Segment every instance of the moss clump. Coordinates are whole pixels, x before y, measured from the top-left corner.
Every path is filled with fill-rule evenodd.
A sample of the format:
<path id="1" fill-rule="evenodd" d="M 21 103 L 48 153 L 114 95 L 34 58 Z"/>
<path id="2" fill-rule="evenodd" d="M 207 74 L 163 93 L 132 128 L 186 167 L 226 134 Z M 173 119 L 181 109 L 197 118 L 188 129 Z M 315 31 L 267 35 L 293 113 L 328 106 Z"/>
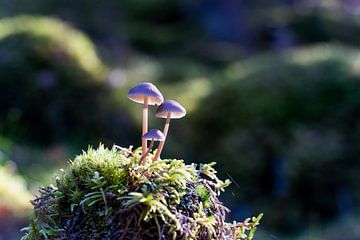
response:
<path id="1" fill-rule="evenodd" d="M 349 193 L 353 196 L 354 208 L 360 207 L 360 195 L 359 180 L 360 164 L 353 164 L 360 154 L 360 74 L 359 68 L 360 50 L 334 44 L 322 44 L 309 47 L 296 49 L 278 54 L 267 54 L 232 64 L 226 70 L 228 79 L 201 102 L 197 110 L 190 118 L 193 135 L 186 138 L 194 141 L 189 143 L 196 159 L 204 159 L 211 161 L 221 158 L 218 168 L 220 173 L 227 173 L 233 177 L 233 181 L 241 183 L 241 188 L 235 190 L 238 194 L 232 197 L 233 201 L 250 203 L 250 207 L 255 209 L 260 208 L 267 212 L 268 226 L 285 234 L 291 234 L 299 229 L 308 227 L 307 222 L 310 216 L 317 215 L 320 221 L 327 221 L 339 214 L 336 194 Z M 206 145 L 206 151 L 195 151 Z"/>
<path id="2" fill-rule="evenodd" d="M 36 54 L 38 58 L 43 58 L 43 60 L 53 62 L 61 67 L 67 68 L 69 71 L 73 71 L 81 77 L 85 77 L 81 81 L 99 81 L 105 78 L 107 69 L 98 57 L 95 50 L 95 46 L 89 38 L 82 32 L 73 28 L 69 25 L 55 18 L 33 16 L 27 15 L 23 15 L 15 17 L 1 19 L 0 24 L 0 40 L 1 42 L 11 37 L 17 36 L 21 36 L 23 41 L 26 42 L 31 53 L 23 53 L 23 57 L 29 57 L 26 55 Z M 15 58 L 20 56 L 18 55 L 12 57 Z M 14 59 L 20 61 L 22 59 Z"/>
<path id="3" fill-rule="evenodd" d="M 3 135 L 16 141 L 36 143 L 47 145 L 72 139 L 76 142 L 88 142 L 96 138 L 107 130 L 103 128 L 114 108 L 108 109 L 112 101 L 107 87 L 104 81 L 107 74 L 107 68 L 97 55 L 95 45 L 84 33 L 72 27 L 59 19 L 44 17 L 28 16 L 27 15 L 0 19 L 0 89 L 3 89 L 0 99 L 0 123 Z M 85 129 L 92 129 L 92 131 L 83 131 L 80 125 Z"/>
<path id="4" fill-rule="evenodd" d="M 26 233 L 22 239 L 168 239 L 251 239 L 261 216 L 257 218 L 249 219 L 242 223 L 225 223 L 225 215 L 229 210 L 219 201 L 218 196 L 230 182 L 218 180 L 212 164 L 201 164 L 198 170 L 194 164 L 187 165 L 181 160 L 160 160 L 152 163 L 150 153 L 148 164 L 140 165 L 141 150 L 115 146 L 110 150 L 101 146 L 96 150 L 91 148 L 71 161 L 67 170 L 61 171 L 57 178 L 55 186 L 41 188 L 39 196 L 32 202 L 34 206 L 34 214 L 29 227 L 25 228 Z"/>

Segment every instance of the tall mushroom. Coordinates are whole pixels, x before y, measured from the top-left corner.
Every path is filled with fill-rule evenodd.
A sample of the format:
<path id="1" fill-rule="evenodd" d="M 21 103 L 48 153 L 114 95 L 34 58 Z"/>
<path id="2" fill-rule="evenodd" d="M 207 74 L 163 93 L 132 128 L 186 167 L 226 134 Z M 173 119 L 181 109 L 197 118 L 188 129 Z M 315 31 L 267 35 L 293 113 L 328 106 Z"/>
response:
<path id="1" fill-rule="evenodd" d="M 148 130 L 148 105 L 160 105 L 163 101 L 163 97 L 160 91 L 152 84 L 148 82 L 144 82 L 137 85 L 128 91 L 128 98 L 135 102 L 139 103 L 144 104 L 143 106 L 142 133 L 142 137 Z M 147 150 L 147 141 L 144 139 L 142 139 L 142 157 Z"/>
<path id="2" fill-rule="evenodd" d="M 140 164 L 145 164 L 146 162 L 146 157 L 149 153 L 154 145 L 155 140 L 156 141 L 159 141 L 160 143 L 165 140 L 165 137 L 161 131 L 157 129 L 153 129 L 149 131 L 142 136 L 142 139 L 149 140 L 151 140 L 151 142 L 148 149 L 147 150 L 143 155 L 140 160 Z"/>
<path id="3" fill-rule="evenodd" d="M 161 142 L 160 143 L 155 155 L 153 161 L 157 161 L 159 158 L 165 143 L 166 138 L 167 136 L 171 118 L 172 119 L 176 119 L 184 117 L 186 115 L 186 111 L 184 107 L 179 103 L 173 100 L 166 100 L 161 104 L 157 110 L 156 115 L 156 117 L 161 118 L 166 118 L 166 120 L 164 128 L 163 133 L 165 137 L 165 140 Z"/>

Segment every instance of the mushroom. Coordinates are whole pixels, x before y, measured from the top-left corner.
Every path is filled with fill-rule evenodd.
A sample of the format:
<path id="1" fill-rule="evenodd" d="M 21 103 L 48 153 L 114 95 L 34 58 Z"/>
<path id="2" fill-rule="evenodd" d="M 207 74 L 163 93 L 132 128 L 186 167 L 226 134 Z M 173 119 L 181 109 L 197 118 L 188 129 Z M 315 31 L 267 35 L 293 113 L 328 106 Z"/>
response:
<path id="1" fill-rule="evenodd" d="M 160 91 L 153 84 L 148 82 L 143 82 L 145 83 L 141 83 L 129 90 L 128 94 L 128 98 L 135 102 L 139 103 L 144 104 L 143 109 L 142 130 L 142 135 L 144 135 L 148 130 L 148 105 L 160 105 L 163 101 L 164 100 L 162 95 Z M 147 141 L 144 139 L 142 139 L 142 157 L 147 150 Z"/>
<path id="2" fill-rule="evenodd" d="M 186 115 L 186 111 L 184 107 L 179 103 L 173 100 L 165 100 L 159 107 L 156 112 L 156 117 L 161 118 L 166 118 L 166 120 L 164 128 L 163 133 L 165 137 L 165 140 L 161 142 L 160 143 L 157 150 L 155 155 L 153 161 L 157 161 L 159 158 L 162 151 L 163 147 L 164 146 L 168 131 L 170 122 L 170 119 L 176 119 L 184 117 Z"/>
<path id="3" fill-rule="evenodd" d="M 149 153 L 154 145 L 154 141 L 158 141 L 161 142 L 165 140 L 165 136 L 164 135 L 160 130 L 156 129 L 153 129 L 149 131 L 142 136 L 142 139 L 146 141 L 149 140 L 151 140 L 151 142 L 148 149 L 143 155 L 140 160 L 140 164 L 142 164 L 146 163 L 146 157 Z"/>

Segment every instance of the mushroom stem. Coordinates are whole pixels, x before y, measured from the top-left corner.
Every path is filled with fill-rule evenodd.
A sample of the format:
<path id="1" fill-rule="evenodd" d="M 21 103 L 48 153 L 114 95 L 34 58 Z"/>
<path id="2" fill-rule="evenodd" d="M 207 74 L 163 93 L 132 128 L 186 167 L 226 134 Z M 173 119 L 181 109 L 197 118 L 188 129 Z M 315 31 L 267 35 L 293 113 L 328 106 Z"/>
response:
<path id="1" fill-rule="evenodd" d="M 146 97 L 144 98 L 143 113 L 142 130 L 142 137 L 148 130 L 148 97 Z M 142 156 L 143 158 L 144 154 L 147 150 L 147 141 L 146 139 L 142 139 Z"/>
<path id="2" fill-rule="evenodd" d="M 153 159 L 154 162 L 158 160 L 163 149 L 165 143 L 169 128 L 171 117 L 171 113 L 168 113 L 167 116 L 163 132 L 165 138 L 164 141 L 162 141 L 160 142 L 157 150 L 155 155 Z"/>
<path id="3" fill-rule="evenodd" d="M 152 139 L 148 149 L 147 150 L 144 154 L 140 159 L 140 164 L 143 165 L 148 161 L 146 161 L 146 157 L 150 152 L 151 150 L 154 145 L 154 139 Z"/>

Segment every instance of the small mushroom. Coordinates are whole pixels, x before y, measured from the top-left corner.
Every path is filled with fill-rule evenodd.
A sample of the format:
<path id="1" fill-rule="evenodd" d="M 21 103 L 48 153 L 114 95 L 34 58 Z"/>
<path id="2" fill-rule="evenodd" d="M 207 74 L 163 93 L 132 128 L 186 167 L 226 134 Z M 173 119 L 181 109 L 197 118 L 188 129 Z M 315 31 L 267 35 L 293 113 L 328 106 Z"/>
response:
<path id="1" fill-rule="evenodd" d="M 170 121 L 172 119 L 176 119 L 184 117 L 186 115 L 186 111 L 184 107 L 179 103 L 173 100 L 165 100 L 159 107 L 156 112 L 156 117 L 161 118 L 166 118 L 166 120 L 163 132 L 165 139 L 164 141 L 160 142 L 158 149 L 154 157 L 153 161 L 157 161 L 159 158 L 165 143 L 165 142 L 168 132 Z"/>
<path id="2" fill-rule="evenodd" d="M 160 105 L 163 101 L 164 100 L 162 95 L 160 91 L 153 84 L 148 82 L 143 82 L 145 83 L 141 83 L 129 90 L 128 94 L 128 98 L 135 102 L 139 103 L 144 104 L 143 108 L 142 135 L 144 135 L 148 130 L 148 105 Z M 147 150 L 147 141 L 144 139 L 142 139 L 142 157 Z"/>
<path id="3" fill-rule="evenodd" d="M 142 139 L 146 141 L 149 140 L 151 140 L 151 142 L 148 149 L 147 150 L 143 155 L 140 160 L 140 164 L 145 164 L 146 162 L 146 157 L 149 153 L 154 145 L 154 142 L 157 141 L 162 142 L 165 140 L 165 136 L 164 135 L 160 130 L 156 129 L 152 129 L 143 135 Z"/>

